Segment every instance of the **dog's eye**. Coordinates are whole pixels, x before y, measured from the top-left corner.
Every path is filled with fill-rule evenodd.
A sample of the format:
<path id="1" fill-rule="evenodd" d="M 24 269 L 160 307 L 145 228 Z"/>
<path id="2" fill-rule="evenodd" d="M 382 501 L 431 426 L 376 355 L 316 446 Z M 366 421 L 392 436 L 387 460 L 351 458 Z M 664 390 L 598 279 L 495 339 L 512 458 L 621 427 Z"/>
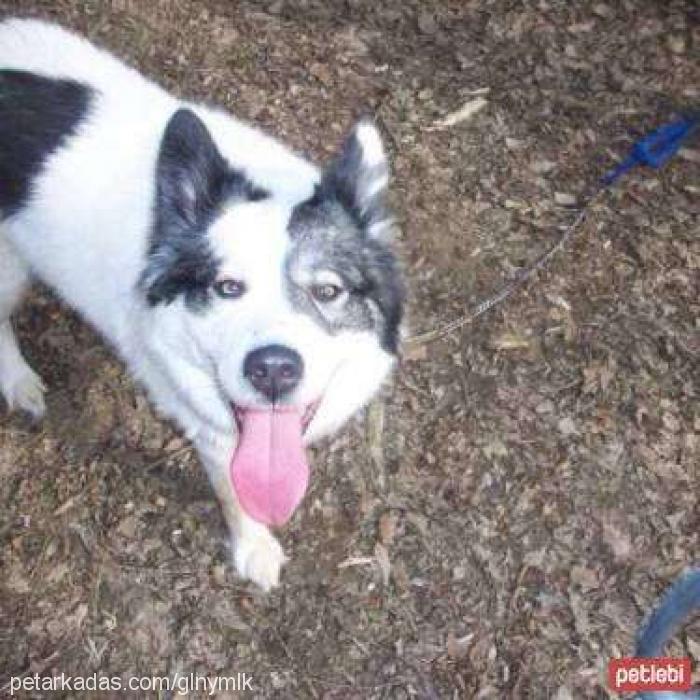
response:
<path id="1" fill-rule="evenodd" d="M 328 283 L 329 284 L 318 284 L 311 287 L 311 293 L 315 300 L 321 303 L 328 303 L 337 299 L 342 294 L 343 290 L 340 286 Z"/>
<path id="2" fill-rule="evenodd" d="M 233 299 L 241 297 L 246 292 L 246 286 L 242 281 L 231 279 L 223 279 L 218 281 L 214 285 L 214 290 L 220 297 L 228 299 Z"/>

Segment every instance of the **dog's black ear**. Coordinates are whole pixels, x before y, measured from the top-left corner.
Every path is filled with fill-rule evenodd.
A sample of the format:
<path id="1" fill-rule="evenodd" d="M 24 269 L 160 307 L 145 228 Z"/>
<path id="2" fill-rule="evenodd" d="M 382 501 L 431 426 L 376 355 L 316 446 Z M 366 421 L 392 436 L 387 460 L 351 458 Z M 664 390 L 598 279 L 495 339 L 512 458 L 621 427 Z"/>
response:
<path id="1" fill-rule="evenodd" d="M 192 110 L 182 107 L 170 118 L 162 139 L 156 167 L 156 190 L 155 215 L 147 264 L 140 280 L 150 304 L 168 303 L 182 293 L 188 302 L 200 304 L 209 297 L 209 291 L 217 272 L 217 264 L 204 233 L 225 204 L 237 201 L 255 201 L 270 196 L 266 191 L 252 184 L 241 171 L 232 168 L 219 151 L 204 123 Z"/>
<path id="2" fill-rule="evenodd" d="M 393 220 L 386 204 L 386 200 L 389 178 L 389 166 L 378 129 L 369 119 L 362 119 L 352 130 L 343 144 L 339 153 L 324 172 L 321 187 L 324 194 L 334 196 L 353 216 L 368 236 L 375 238 L 387 238 L 393 229 Z"/>
<path id="3" fill-rule="evenodd" d="M 196 226 L 211 213 L 212 208 L 219 203 L 229 170 L 226 162 L 220 153 L 205 125 L 191 110 L 182 107 L 168 121 L 162 140 L 157 165 L 157 214 L 162 215 L 177 215 L 187 226 Z"/>

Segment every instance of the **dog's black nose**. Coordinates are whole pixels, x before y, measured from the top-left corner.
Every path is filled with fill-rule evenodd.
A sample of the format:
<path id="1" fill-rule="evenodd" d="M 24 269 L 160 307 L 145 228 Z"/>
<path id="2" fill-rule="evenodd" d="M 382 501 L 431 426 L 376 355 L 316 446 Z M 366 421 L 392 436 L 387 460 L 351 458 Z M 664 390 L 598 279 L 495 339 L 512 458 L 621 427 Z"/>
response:
<path id="1" fill-rule="evenodd" d="M 257 390 L 271 401 L 275 401 L 289 393 L 298 385 L 303 373 L 303 362 L 301 356 L 293 349 L 280 345 L 269 345 L 257 349 L 249 353 L 245 358 L 243 370 L 245 375 L 253 386 Z"/>

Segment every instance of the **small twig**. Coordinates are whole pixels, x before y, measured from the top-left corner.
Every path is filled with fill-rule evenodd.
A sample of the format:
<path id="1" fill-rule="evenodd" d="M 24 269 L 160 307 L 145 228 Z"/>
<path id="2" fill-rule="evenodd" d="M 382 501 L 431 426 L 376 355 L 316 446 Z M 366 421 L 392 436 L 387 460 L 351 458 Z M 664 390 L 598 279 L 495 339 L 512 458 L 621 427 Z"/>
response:
<path id="1" fill-rule="evenodd" d="M 432 131 L 443 130 L 454 126 L 468 120 L 488 104 L 487 100 L 482 97 L 476 97 L 466 103 L 459 109 L 449 114 L 445 117 L 436 121 L 432 125 L 424 127 L 424 131 Z"/>
<path id="2" fill-rule="evenodd" d="M 150 473 L 169 461 L 180 457 L 188 453 L 193 452 L 193 446 L 188 442 L 187 444 L 171 452 L 165 454 L 151 462 L 145 470 Z"/>
<path id="3" fill-rule="evenodd" d="M 480 303 L 472 312 L 453 321 L 440 328 L 417 335 L 407 339 L 406 344 L 414 346 L 428 343 L 443 337 L 471 323 L 491 309 L 509 297 L 516 291 L 525 285 L 534 274 L 542 269 L 556 253 L 560 251 L 568 242 L 584 221 L 592 205 L 598 202 L 605 190 L 601 188 L 579 212 L 573 222 L 569 225 L 556 243 L 529 266 L 518 273 L 514 279 L 493 296 Z"/>
<path id="4" fill-rule="evenodd" d="M 351 557 L 338 564 L 337 567 L 338 569 L 342 569 L 350 567 L 367 565 L 374 564 L 376 557 L 360 556 L 358 557 Z"/>

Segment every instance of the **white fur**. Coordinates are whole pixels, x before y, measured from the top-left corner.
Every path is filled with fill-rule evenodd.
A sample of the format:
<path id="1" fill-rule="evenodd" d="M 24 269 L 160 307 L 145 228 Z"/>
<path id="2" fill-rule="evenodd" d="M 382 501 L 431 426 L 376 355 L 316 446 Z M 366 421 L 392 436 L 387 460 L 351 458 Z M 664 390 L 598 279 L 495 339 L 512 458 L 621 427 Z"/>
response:
<path id="1" fill-rule="evenodd" d="M 376 128 L 372 125 L 368 123 L 361 123 L 357 128 L 356 135 L 362 147 L 363 155 L 363 159 L 366 163 L 368 167 L 384 166 L 386 163 L 386 158 L 380 136 Z"/>
<path id="2" fill-rule="evenodd" d="M 33 187 L 31 205 L 0 225 L 0 389 L 10 403 L 41 415 L 43 385 L 20 356 L 8 319 L 26 278 L 26 264 L 105 335 L 144 386 L 162 413 L 176 421 L 196 445 L 234 537 L 237 570 L 265 588 L 276 585 L 285 557 L 274 536 L 240 510 L 229 481 L 228 468 L 237 437 L 230 401 L 246 407 L 260 401 L 241 373 L 243 358 L 250 349 L 272 342 L 292 345 L 303 357 L 306 372 L 294 398 L 300 406 L 321 400 L 306 434 L 307 442 L 335 430 L 373 394 L 392 366 L 392 356 L 380 349 L 376 336 L 368 332 L 327 335 L 307 316 L 292 310 L 283 290 L 283 264 L 290 240 L 286 228 L 292 206 L 310 196 L 319 177 L 317 169 L 271 138 L 215 109 L 187 104 L 203 120 L 227 160 L 273 194 L 272 200 L 235 206 L 218 219 L 209 233 L 216 252 L 224 262 L 222 274 L 244 281 L 249 291 L 240 300 L 217 299 L 209 312 L 199 315 L 188 312 L 181 300 L 151 309 L 137 287 L 144 265 L 152 220 L 155 163 L 165 124 L 181 102 L 89 42 L 56 26 L 32 20 L 11 20 L 0 24 L 0 68 L 18 68 L 47 76 L 77 79 L 98 91 L 87 122 L 48 161 Z M 382 145 L 374 128 L 363 124 L 359 132 L 365 157 L 371 165 L 384 160 Z"/>

